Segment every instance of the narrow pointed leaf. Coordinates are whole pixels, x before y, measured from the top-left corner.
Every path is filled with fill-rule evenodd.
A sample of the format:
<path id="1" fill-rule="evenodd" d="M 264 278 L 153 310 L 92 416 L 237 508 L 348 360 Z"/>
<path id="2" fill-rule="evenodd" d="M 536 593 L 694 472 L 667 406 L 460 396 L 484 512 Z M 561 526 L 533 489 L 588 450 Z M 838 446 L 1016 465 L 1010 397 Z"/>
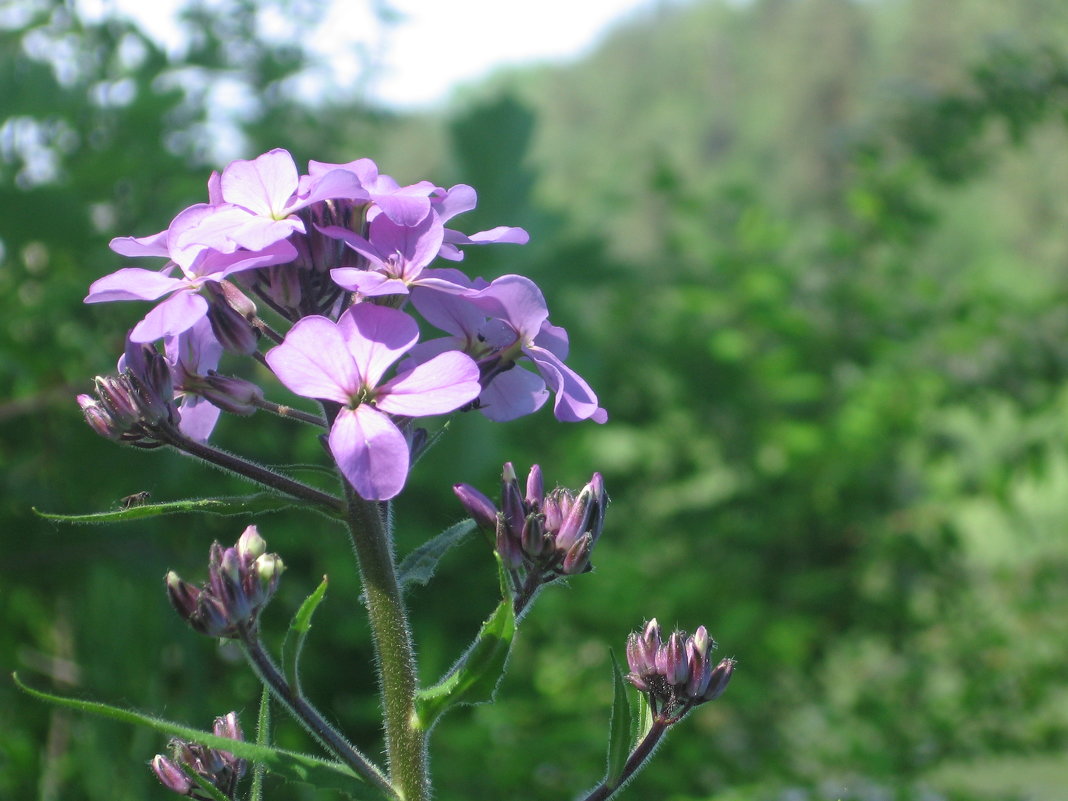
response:
<path id="1" fill-rule="evenodd" d="M 33 510 L 40 517 L 59 522 L 85 524 L 98 524 L 138 520 L 165 515 L 189 513 L 203 513 L 221 516 L 267 513 L 295 507 L 308 506 L 325 513 L 322 507 L 274 493 L 265 492 L 247 495 L 210 498 L 188 499 L 159 503 L 147 503 L 104 512 L 71 515 L 51 513 Z"/>
<path id="2" fill-rule="evenodd" d="M 612 789 L 618 785 L 631 749 L 632 725 L 632 712 L 628 695 L 627 687 L 614 653 L 611 653 L 614 693 L 610 727 L 607 761 L 607 771 L 605 784 Z"/>
<path id="3" fill-rule="evenodd" d="M 190 779 L 193 782 L 214 801 L 232 801 L 206 779 L 198 774 L 189 766 L 185 764 L 178 765 Z"/>
<path id="4" fill-rule="evenodd" d="M 40 700 L 84 713 L 150 728 L 161 733 L 229 752 L 240 758 L 262 763 L 273 773 L 289 781 L 337 790 L 355 801 L 382 801 L 382 794 L 343 764 L 310 755 L 244 741 L 237 741 L 141 713 L 101 703 L 63 697 L 33 689 L 23 683 L 16 674 L 12 674 L 16 685 L 23 691 Z"/>
<path id="5" fill-rule="evenodd" d="M 305 639 L 311 627 L 311 619 L 316 609 L 324 599 L 328 584 L 328 579 L 325 575 L 320 584 L 313 593 L 308 596 L 298 609 L 291 622 L 282 647 L 284 673 L 288 682 L 298 696 L 302 695 L 299 678 L 299 660 L 304 644 Z"/>
<path id="6" fill-rule="evenodd" d="M 447 710 L 459 704 L 475 704 L 491 701 L 504 672 L 516 629 L 514 615 L 510 599 L 503 600 L 491 616 L 482 626 L 476 639 L 458 662 L 439 683 L 418 693 L 416 697 L 416 711 L 419 727 L 427 732 Z"/>
<path id="7" fill-rule="evenodd" d="M 402 561 L 398 567 L 398 580 L 403 590 L 413 584 L 426 585 L 432 577 L 441 558 L 453 547 L 464 541 L 476 528 L 474 521 L 469 518 L 452 526 L 410 552 Z"/>
<path id="8" fill-rule="evenodd" d="M 256 744 L 269 747 L 271 738 L 270 733 L 271 722 L 270 717 L 270 710 L 271 696 L 268 688 L 264 686 L 262 690 L 257 722 L 256 737 Z M 252 764 L 252 777 L 249 795 L 249 801 L 263 801 L 263 785 L 266 774 L 266 767 L 263 762 L 257 761 Z"/>

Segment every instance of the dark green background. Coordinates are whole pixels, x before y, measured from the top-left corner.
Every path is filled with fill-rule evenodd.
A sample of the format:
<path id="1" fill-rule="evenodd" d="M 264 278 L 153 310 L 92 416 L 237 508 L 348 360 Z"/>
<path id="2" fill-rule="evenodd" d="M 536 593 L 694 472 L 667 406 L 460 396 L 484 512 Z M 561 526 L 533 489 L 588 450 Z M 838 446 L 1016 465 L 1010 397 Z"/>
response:
<path id="1" fill-rule="evenodd" d="M 609 655 L 649 615 L 690 630 L 703 623 L 739 665 L 728 693 L 681 724 L 625 797 L 674 801 L 992 800 L 1064 798 L 1068 729 L 1068 345 L 1068 5 L 1059 0 L 767 0 L 663 4 L 620 29 L 589 57 L 570 66 L 509 71 L 463 93 L 441 113 L 400 116 L 339 96 L 309 105 L 285 81 L 309 56 L 300 46 L 313 7 L 279 1 L 294 18 L 292 44 L 258 43 L 252 4 L 232 0 L 213 11 L 191 8 L 197 45 L 177 64 L 123 22 L 83 23 L 54 1 L 0 31 L 0 460 L 4 468 L 0 520 L 0 666 L 41 687 L 144 709 L 197 726 L 234 707 L 251 730 L 258 690 L 234 655 L 191 633 L 167 607 L 161 580 L 167 568 L 200 578 L 212 539 L 232 542 L 249 520 L 177 517 L 141 525 L 63 528 L 35 518 L 29 510 L 98 511 L 141 489 L 157 500 L 241 491 L 240 483 L 172 454 L 124 450 L 92 435 L 71 398 L 114 365 L 125 332 L 145 308 L 81 305 L 87 284 L 123 263 L 105 245 L 112 236 L 157 232 L 182 207 L 202 200 L 218 130 L 207 125 L 211 96 L 158 79 L 195 64 L 201 84 L 238 79 L 262 102 L 255 118 L 236 123 L 242 157 L 285 146 L 301 163 L 371 157 L 397 179 L 473 184 L 481 208 L 455 222 L 467 232 L 502 224 L 527 226 L 531 245 L 471 251 L 467 269 L 487 277 L 519 271 L 536 279 L 572 340 L 571 364 L 591 381 L 611 416 L 607 426 L 556 424 L 547 412 L 502 426 L 467 415 L 420 465 L 396 509 L 402 553 L 461 517 L 449 485 L 464 480 L 491 492 L 502 461 L 541 462 L 550 485 L 580 486 L 595 469 L 604 473 L 613 502 L 592 573 L 545 594 L 525 622 L 497 704 L 452 713 L 432 739 L 438 798 L 570 799 L 602 776 L 611 688 Z M 324 573 L 332 582 L 305 656 L 308 692 L 372 754 L 380 750 L 369 643 L 344 535 L 321 519 L 285 512 L 255 521 L 289 568 L 265 624 L 274 637 Z M 145 767 L 163 737 L 43 707 L 0 682 L 0 798 L 121 801 L 168 797 Z M 489 549 L 474 539 L 445 560 L 434 582 L 411 597 L 425 683 L 449 667 L 494 604 L 495 580 Z M 277 463 L 320 459 L 317 443 L 262 415 L 221 424 L 218 443 Z M 269 798 L 315 798 L 306 789 L 277 785 Z M 304 748 L 299 729 L 283 726 L 280 740 Z"/>

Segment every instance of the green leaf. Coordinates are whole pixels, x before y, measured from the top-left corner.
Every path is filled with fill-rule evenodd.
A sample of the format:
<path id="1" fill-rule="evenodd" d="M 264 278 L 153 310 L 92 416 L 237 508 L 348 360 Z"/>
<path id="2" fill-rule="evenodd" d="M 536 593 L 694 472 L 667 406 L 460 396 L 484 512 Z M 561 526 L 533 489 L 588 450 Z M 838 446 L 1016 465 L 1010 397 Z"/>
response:
<path id="1" fill-rule="evenodd" d="M 272 772 L 289 781 L 337 790 L 355 801 L 381 801 L 382 794 L 343 764 L 309 755 L 244 741 L 236 741 L 155 717 L 97 702 L 86 701 L 53 695 L 31 688 L 23 683 L 16 674 L 12 674 L 15 684 L 23 691 L 40 700 L 81 712 L 150 728 L 165 734 L 231 753 L 238 757 L 263 764 Z"/>
<path id="2" fill-rule="evenodd" d="M 413 584 L 426 585 L 432 577 L 440 560 L 448 550 L 462 542 L 476 529 L 474 520 L 466 519 L 452 526 L 412 551 L 402 561 L 398 567 L 398 581 L 403 589 Z"/>
<path id="3" fill-rule="evenodd" d="M 419 728 L 428 732 L 441 715 L 454 706 L 461 704 L 477 704 L 492 700 L 496 688 L 503 676 L 516 628 L 515 620 L 510 599 L 504 599 L 482 626 L 476 639 L 457 663 L 439 683 L 418 693 L 415 705 Z"/>
<path id="4" fill-rule="evenodd" d="M 270 712 L 271 695 L 268 687 L 264 685 L 261 694 L 256 733 L 256 744 L 263 746 L 270 746 Z M 250 801 L 263 801 L 263 784 L 266 773 L 266 767 L 261 761 L 253 762 L 251 785 L 249 795 Z"/>
<path id="5" fill-rule="evenodd" d="M 137 520 L 164 515 L 188 513 L 204 513 L 223 516 L 266 513 L 310 504 L 277 493 L 264 492 L 248 495 L 211 498 L 188 499 L 159 503 L 147 503 L 105 512 L 69 515 L 43 512 L 34 508 L 34 512 L 40 517 L 58 522 L 96 524 Z M 322 507 L 316 506 L 317 511 L 324 511 Z"/>
<path id="6" fill-rule="evenodd" d="M 610 789 L 618 785 L 631 749 L 632 725 L 632 713 L 626 684 L 613 651 L 611 657 L 613 673 L 614 692 L 607 759 L 607 771 L 605 783 Z"/>
<path id="7" fill-rule="evenodd" d="M 325 575 L 320 584 L 304 601 L 294 615 L 282 646 L 283 664 L 287 681 L 299 697 L 302 693 L 300 688 L 298 662 L 304 645 L 305 638 L 311 627 L 311 619 L 316 609 L 324 599 L 328 584 L 328 579 Z M 292 634 L 294 641 L 289 642 Z"/>

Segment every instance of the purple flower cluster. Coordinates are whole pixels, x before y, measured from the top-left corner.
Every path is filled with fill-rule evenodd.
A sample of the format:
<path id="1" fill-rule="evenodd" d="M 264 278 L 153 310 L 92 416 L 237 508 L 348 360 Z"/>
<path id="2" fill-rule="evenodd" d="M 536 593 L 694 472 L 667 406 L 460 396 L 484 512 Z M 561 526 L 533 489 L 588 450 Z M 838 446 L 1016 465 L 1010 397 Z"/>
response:
<path id="1" fill-rule="evenodd" d="M 171 758 L 158 753 L 150 763 L 152 771 L 166 788 L 180 795 L 198 798 L 206 798 L 183 769 L 183 765 L 208 782 L 227 798 L 234 798 L 238 782 L 247 770 L 247 762 L 230 753 L 175 738 L 170 741 Z M 216 736 L 238 741 L 245 740 L 235 712 L 230 712 L 225 716 L 216 718 L 213 725 L 213 732 Z"/>
<path id="2" fill-rule="evenodd" d="M 183 580 L 171 570 L 165 578 L 167 593 L 173 607 L 196 631 L 212 637 L 235 638 L 240 636 L 240 628 L 255 628 L 260 613 L 275 593 L 285 565 L 278 555 L 266 553 L 266 544 L 254 525 L 249 525 L 239 538 L 235 546 L 224 549 L 217 541 L 210 548 L 208 583 L 199 588 Z"/>
<path id="3" fill-rule="evenodd" d="M 168 399 L 182 436 L 205 443 L 221 410 L 247 414 L 263 401 L 262 390 L 215 373 L 223 352 L 257 356 L 292 393 L 323 402 L 330 427 L 328 444 L 339 469 L 362 498 L 385 501 L 400 492 L 409 471 L 414 418 L 476 408 L 491 420 L 506 421 L 538 410 L 553 393 L 558 420 L 605 422 L 607 415 L 587 383 L 564 363 L 569 349 L 566 331 L 549 323 L 548 307 L 537 285 L 521 275 L 504 275 L 490 281 L 469 277 L 454 267 L 432 267 L 436 258 L 460 263 L 464 247 L 492 243 L 527 243 L 528 235 L 520 228 L 502 227 L 467 235 L 446 226 L 456 216 L 475 207 L 476 195 L 470 186 L 441 187 L 425 181 L 403 187 L 366 159 L 340 164 L 313 162 L 302 176 L 289 153 L 278 148 L 249 161 L 235 161 L 208 181 L 208 201 L 182 210 L 165 231 L 147 237 L 114 239 L 110 247 L 123 256 L 164 258 L 163 269 L 125 267 L 92 283 L 86 303 L 128 300 L 157 302 L 128 335 L 132 347 L 163 341 L 175 395 Z M 100 402 L 83 395 L 79 400 L 90 423 L 100 432 L 121 440 Z M 446 335 L 419 344 L 419 327 L 413 311 Z M 264 356 L 258 352 L 258 341 L 265 334 L 278 344 Z M 137 429 L 136 421 L 122 419 L 122 428 Z M 279 319 L 287 332 L 276 333 Z"/>
<path id="4" fill-rule="evenodd" d="M 717 645 L 702 625 L 691 636 L 683 631 L 676 631 L 663 641 L 660 627 L 654 617 L 640 631 L 629 634 L 626 647 L 627 658 L 630 669 L 627 680 L 647 697 L 655 717 L 664 723 L 673 723 L 680 719 L 693 707 L 719 697 L 725 689 L 733 672 L 735 661 L 728 657 L 713 665 L 711 652 Z"/>
<path id="5" fill-rule="evenodd" d="M 494 539 L 496 551 L 512 585 L 514 605 L 517 613 L 523 609 L 540 586 L 562 577 L 588 572 L 592 550 L 602 531 L 608 499 L 602 476 L 597 472 L 578 493 L 559 487 L 545 493 L 541 467 L 535 464 L 528 474 L 525 491 L 521 490 L 513 465 L 507 462 L 503 467 L 500 511 L 482 492 L 467 484 L 456 484 L 453 491 L 477 524 Z"/>

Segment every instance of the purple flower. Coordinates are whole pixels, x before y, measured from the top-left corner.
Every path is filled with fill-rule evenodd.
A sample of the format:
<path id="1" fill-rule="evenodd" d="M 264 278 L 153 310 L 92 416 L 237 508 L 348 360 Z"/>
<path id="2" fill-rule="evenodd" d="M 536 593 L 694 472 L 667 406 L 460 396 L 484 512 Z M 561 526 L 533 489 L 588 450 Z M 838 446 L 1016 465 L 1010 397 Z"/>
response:
<path id="1" fill-rule="evenodd" d="M 172 261 L 160 272 L 133 267 L 120 269 L 95 281 L 83 302 L 94 303 L 121 300 L 155 300 L 170 295 L 149 312 L 130 334 L 134 342 L 150 342 L 186 331 L 207 314 L 209 302 L 199 293 L 206 281 L 219 281 L 234 273 L 258 267 L 288 262 L 296 257 L 297 252 L 289 242 L 280 241 L 256 252 L 241 250 L 225 253 L 201 245 L 181 244 L 183 234 L 202 220 L 210 207 L 194 206 L 177 216 L 166 232 L 139 239 L 127 237 L 113 240 L 110 247 L 118 253 L 131 256 L 168 256 Z M 181 270 L 180 278 L 171 275 L 177 268 Z"/>
<path id="2" fill-rule="evenodd" d="M 306 233 L 304 224 L 294 213 L 319 201 L 334 198 L 368 200 L 369 196 L 355 174 L 344 170 L 326 170 L 313 177 L 301 179 L 291 155 L 283 149 L 274 149 L 252 160 L 237 160 L 228 165 L 217 179 L 214 175 L 208 186 L 214 208 L 200 217 L 195 225 L 187 227 L 177 239 L 180 246 L 198 243 L 227 253 L 239 247 L 255 251 L 261 250 L 296 233 Z"/>
<path id="3" fill-rule="evenodd" d="M 428 290 L 412 292 L 413 303 L 428 321 L 454 336 L 422 344 L 413 355 L 418 361 L 447 348 L 456 348 L 472 355 L 481 365 L 486 386 L 479 398 L 480 410 L 492 420 L 507 421 L 535 411 L 548 399 L 546 387 L 557 395 L 553 411 L 558 420 L 569 422 L 590 419 L 601 424 L 607 420 L 607 412 L 598 406 L 596 395 L 581 377 L 564 364 L 568 351 L 567 331 L 548 322 L 548 310 L 542 293 L 532 281 L 520 275 L 505 275 L 488 284 L 481 282 L 460 295 Z M 511 369 L 523 357 L 535 365 L 537 375 L 522 369 Z M 458 283 L 464 280 L 458 271 L 440 269 L 436 274 L 449 277 Z"/>
<path id="4" fill-rule="evenodd" d="M 317 315 L 301 319 L 288 333 L 284 342 L 267 353 L 266 360 L 283 384 L 298 395 L 341 403 L 343 407 L 335 419 L 327 441 L 340 470 L 360 495 L 367 500 L 386 500 L 400 493 L 409 470 L 409 448 L 404 435 L 388 415 L 415 417 L 451 412 L 479 395 L 478 366 L 467 356 L 456 351 L 445 352 L 381 384 L 385 371 L 417 342 L 419 329 L 415 321 L 403 312 L 363 302 L 348 309 L 336 323 Z"/>
<path id="5" fill-rule="evenodd" d="M 475 233 L 469 236 L 452 229 L 445 229 L 444 241 L 439 254 L 443 258 L 455 261 L 462 260 L 464 255 L 457 245 L 474 245 L 500 243 L 527 244 L 530 235 L 523 229 L 518 227 L 499 226 L 489 230 Z M 477 203 L 477 192 L 468 185 L 458 184 L 443 192 L 434 195 L 431 199 L 434 210 L 443 223 L 455 216 L 474 209 Z"/>

